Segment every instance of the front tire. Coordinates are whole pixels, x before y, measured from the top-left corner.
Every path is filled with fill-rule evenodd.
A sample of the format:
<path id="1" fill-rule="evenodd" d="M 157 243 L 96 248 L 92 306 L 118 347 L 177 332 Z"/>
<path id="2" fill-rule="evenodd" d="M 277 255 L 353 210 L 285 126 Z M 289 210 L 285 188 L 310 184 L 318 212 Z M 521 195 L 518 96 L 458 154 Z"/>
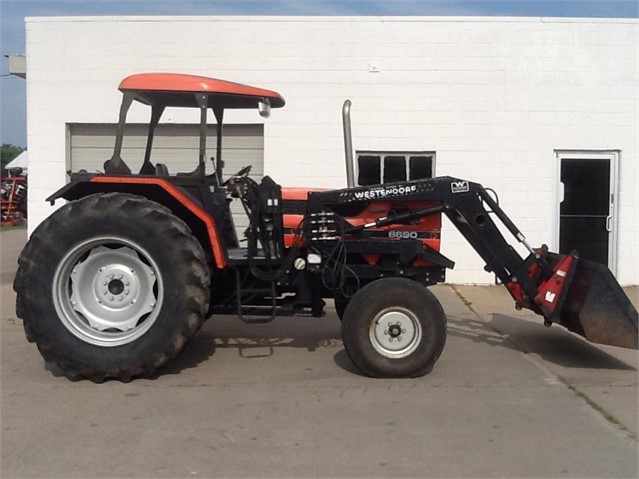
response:
<path id="1" fill-rule="evenodd" d="M 149 376 L 177 355 L 201 326 L 208 308 L 210 276 L 203 249 L 186 224 L 161 205 L 141 197 L 117 192 L 90 196 L 67 204 L 55 212 L 36 229 L 20 257 L 14 288 L 17 294 L 17 314 L 23 321 L 28 340 L 35 343 L 45 360 L 56 364 L 68 377 L 86 377 L 98 382 L 111 377 L 125 381 L 137 376 Z"/>
<path id="2" fill-rule="evenodd" d="M 446 339 L 446 317 L 440 304 L 432 293 L 422 284 L 403 278 L 388 278 L 375 281 L 365 286 L 353 296 L 345 310 L 342 325 L 342 332 L 345 349 L 352 361 L 368 376 L 392 378 L 399 377 L 418 377 L 430 372 L 443 350 Z"/>
<path id="3" fill-rule="evenodd" d="M 347 298 L 340 295 L 335 295 L 334 300 L 334 305 L 336 313 L 341 322 L 343 319 L 345 310 L 349 303 L 351 298 Z"/>

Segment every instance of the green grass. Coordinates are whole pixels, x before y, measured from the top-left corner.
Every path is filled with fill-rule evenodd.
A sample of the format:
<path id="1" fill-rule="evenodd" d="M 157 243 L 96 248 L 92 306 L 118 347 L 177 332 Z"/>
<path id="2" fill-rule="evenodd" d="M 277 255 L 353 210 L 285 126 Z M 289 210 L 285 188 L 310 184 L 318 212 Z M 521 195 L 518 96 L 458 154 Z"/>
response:
<path id="1" fill-rule="evenodd" d="M 22 229 L 26 229 L 27 225 L 25 224 L 21 224 L 23 225 L 5 226 L 0 227 L 0 231 L 5 232 L 3 231 L 17 230 Z"/>
<path id="2" fill-rule="evenodd" d="M 454 286 L 456 285 L 451 285 L 452 288 L 457 295 L 461 300 L 468 308 L 472 309 L 472 305 L 473 303 L 461 294 L 461 292 Z"/>
<path id="3" fill-rule="evenodd" d="M 594 410 L 601 414 L 606 420 L 615 425 L 619 425 L 620 424 L 616 417 L 608 412 L 602 407 L 590 398 L 585 394 L 573 386 L 568 384 L 569 389 L 575 393 L 578 397 L 582 399 Z"/>

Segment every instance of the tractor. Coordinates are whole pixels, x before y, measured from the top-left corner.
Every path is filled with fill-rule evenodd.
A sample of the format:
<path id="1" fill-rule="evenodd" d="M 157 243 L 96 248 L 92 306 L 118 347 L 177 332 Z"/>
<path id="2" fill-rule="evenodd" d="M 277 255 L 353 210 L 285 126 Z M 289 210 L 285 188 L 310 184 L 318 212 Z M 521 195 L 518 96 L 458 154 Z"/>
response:
<path id="1" fill-rule="evenodd" d="M 556 323 L 594 342 L 638 349 L 637 312 L 607 267 L 581 258 L 577 251 L 562 255 L 549 252 L 547 247 L 533 248 L 499 205 L 495 195 L 478 183 L 448 176 L 355 187 L 352 154 L 346 157 L 347 188 L 331 190 L 282 187 L 267 175 L 256 181 L 249 176 L 250 166 L 225 176 L 222 149 L 224 111 L 231 109 L 257 109 L 264 118 L 286 102 L 273 91 L 201 76 L 166 73 L 141 73 L 124 78 L 118 88 L 123 94 L 112 157 L 104 163 L 104 173 L 72 172 L 69 183 L 48 198 L 49 202 L 67 201 L 36 228 L 19 258 L 14 288 L 17 293 L 17 314 L 23 321 L 27 339 L 35 343 L 45 360 L 55 364 L 70 378 L 88 378 L 98 383 L 110 378 L 123 381 L 150 376 L 178 355 L 208 317 L 232 313 L 247 324 L 267 322 L 278 316 L 324 316 L 326 300 L 332 300 L 341 322 L 344 347 L 352 361 L 364 374 L 374 377 L 418 377 L 430 372 L 443 351 L 447 332 L 445 311 L 428 287 L 445 281 L 445 272 L 455 264 L 440 252 L 442 215 L 446 215 L 486 264 L 485 268 L 507 288 L 517 308 L 528 308 L 541 316 L 546 326 Z M 152 159 L 154 133 L 166 108 L 198 109 L 199 113 L 199 160 L 192 171 L 174 173 Z M 121 156 L 127 114 L 134 101 L 151 107 L 145 156 L 136 174 Z M 209 109 L 217 121 L 216 157 L 206 160 Z M 241 204 L 249 227 L 238 237 L 230 203 Z M 343 107 L 346 151 L 351 152 L 349 101 Z M 501 233 L 498 222 L 525 248 L 528 254 L 523 258 Z"/>

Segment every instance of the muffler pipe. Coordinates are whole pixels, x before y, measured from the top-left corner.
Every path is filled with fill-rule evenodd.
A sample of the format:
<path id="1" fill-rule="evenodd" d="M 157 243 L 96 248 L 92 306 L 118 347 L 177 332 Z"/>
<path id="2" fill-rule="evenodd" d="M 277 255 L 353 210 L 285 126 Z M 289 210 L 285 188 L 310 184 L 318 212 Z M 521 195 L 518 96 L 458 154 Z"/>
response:
<path id="1" fill-rule="evenodd" d="M 343 104 L 342 113 L 343 132 L 345 153 L 347 185 L 350 189 L 355 186 L 354 173 L 354 166 L 353 155 L 352 138 L 350 114 L 351 101 L 347 99 Z"/>

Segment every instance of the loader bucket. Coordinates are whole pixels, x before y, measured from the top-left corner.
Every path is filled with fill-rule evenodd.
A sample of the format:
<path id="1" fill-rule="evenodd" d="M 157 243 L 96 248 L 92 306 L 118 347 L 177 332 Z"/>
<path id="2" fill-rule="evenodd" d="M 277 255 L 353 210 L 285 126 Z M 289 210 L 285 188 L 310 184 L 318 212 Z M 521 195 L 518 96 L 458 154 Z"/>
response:
<path id="1" fill-rule="evenodd" d="M 634 349 L 638 349 L 638 313 L 607 266 L 594 262 L 578 259 L 576 269 L 566 297 L 558 316 L 555 320 L 568 329 L 584 337 L 591 342 Z M 549 254 L 551 262 L 558 259 L 560 255 Z"/>

